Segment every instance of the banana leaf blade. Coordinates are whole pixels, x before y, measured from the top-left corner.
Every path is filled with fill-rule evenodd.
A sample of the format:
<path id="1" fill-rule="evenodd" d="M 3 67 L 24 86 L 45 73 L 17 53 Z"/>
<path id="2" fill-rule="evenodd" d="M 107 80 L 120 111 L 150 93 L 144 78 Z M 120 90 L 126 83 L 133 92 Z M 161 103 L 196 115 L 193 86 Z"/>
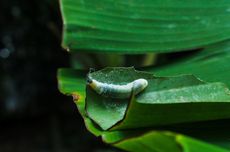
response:
<path id="1" fill-rule="evenodd" d="M 226 0 L 212 0 L 212 2 L 205 0 L 186 1 L 174 0 L 168 0 L 164 2 L 157 0 L 146 0 L 142 1 L 136 0 L 128 1 L 124 2 L 120 0 L 100 0 L 100 2 L 92 0 L 61 0 L 61 6 L 64 24 L 63 45 L 71 51 L 76 51 L 105 52 L 129 53 L 131 54 L 151 52 L 170 52 L 182 50 L 187 50 L 193 48 L 199 48 L 209 44 L 222 41 L 230 38 L 230 8 L 230 2 Z"/>

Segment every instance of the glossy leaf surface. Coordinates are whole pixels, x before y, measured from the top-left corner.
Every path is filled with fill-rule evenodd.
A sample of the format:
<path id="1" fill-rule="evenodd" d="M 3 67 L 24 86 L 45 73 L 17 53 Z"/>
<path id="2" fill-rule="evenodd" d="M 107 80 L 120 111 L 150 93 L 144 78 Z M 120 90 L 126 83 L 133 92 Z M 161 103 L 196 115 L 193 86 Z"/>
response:
<path id="1" fill-rule="evenodd" d="M 145 136 L 149 136 L 148 130 L 141 128 L 137 130 L 123 131 L 103 131 L 95 125 L 92 121 L 87 115 L 85 111 L 85 102 L 86 101 L 82 100 L 75 101 L 77 106 L 85 121 L 87 129 L 97 136 L 102 136 L 104 141 L 120 148 L 125 149 L 132 152 L 132 144 L 137 145 L 139 144 L 135 142 L 150 142 L 145 139 Z M 60 69 L 58 73 L 59 87 L 60 91 L 66 94 L 73 95 L 83 92 L 85 89 L 85 78 L 86 72 L 69 69 Z M 203 139 L 215 144 L 226 147 L 230 147 L 228 142 L 225 139 L 229 136 L 223 137 L 228 134 L 224 133 L 220 133 L 214 134 L 213 133 L 212 129 L 207 132 L 207 128 L 202 130 L 198 129 L 203 133 L 198 133 L 197 137 L 201 136 Z M 201 148 L 202 145 L 209 147 L 208 151 L 210 147 L 215 151 L 226 151 L 221 149 L 191 138 L 188 138 L 191 140 L 182 140 L 185 145 L 186 149 L 181 149 L 177 152 L 182 152 L 182 150 L 186 152 L 193 152 L 192 149 L 195 148 Z M 182 142 L 175 141 L 172 136 L 168 137 L 164 135 L 157 131 L 156 133 L 165 138 L 155 138 L 155 134 L 150 138 L 152 142 L 163 143 L 167 140 L 172 147 L 173 144 L 176 148 L 180 144 L 182 144 Z M 191 126 L 191 127 L 187 127 L 189 132 L 184 131 L 194 136 L 196 133 L 194 132 L 195 128 Z M 157 145 L 162 151 L 168 146 L 162 145 Z M 183 139 L 187 139 L 187 136 L 179 135 Z M 210 141 L 210 133 L 212 136 L 213 140 Z M 179 134 L 174 133 L 175 137 Z M 156 148 L 154 144 L 148 146 L 154 146 Z M 188 129 L 192 127 L 194 129 Z M 86 98 L 84 96 L 82 99 Z M 141 139 L 143 141 L 138 141 Z M 214 126 L 214 130 L 216 130 L 215 128 Z"/>
<path id="2" fill-rule="evenodd" d="M 207 82 L 221 82 L 225 83 L 229 88 L 230 86 L 230 41 L 225 41 L 225 42 L 214 44 L 197 53 L 190 57 L 178 62 L 166 65 L 166 66 L 150 68 L 146 69 L 147 71 L 152 72 L 156 75 L 159 76 L 169 76 L 185 74 L 192 74 L 201 79 Z"/>
<path id="3" fill-rule="evenodd" d="M 230 2 L 227 0 L 200 0 L 187 1 L 175 0 L 168 0 L 163 2 L 160 0 L 130 0 L 126 1 L 118 0 L 102 0 L 98 1 L 92 0 L 61 0 L 61 6 L 63 17 L 64 25 L 63 46 L 71 51 L 82 50 L 93 52 L 108 52 L 131 53 L 162 52 L 168 52 L 192 49 L 193 48 L 199 48 L 209 44 L 222 41 L 230 38 Z"/>

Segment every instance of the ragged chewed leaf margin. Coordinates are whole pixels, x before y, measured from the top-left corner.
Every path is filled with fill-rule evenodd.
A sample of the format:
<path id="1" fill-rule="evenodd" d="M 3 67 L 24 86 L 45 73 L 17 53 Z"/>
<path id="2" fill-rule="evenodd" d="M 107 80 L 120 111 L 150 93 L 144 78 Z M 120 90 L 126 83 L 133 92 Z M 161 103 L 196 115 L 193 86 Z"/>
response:
<path id="1" fill-rule="evenodd" d="M 87 116 L 84 111 L 84 101 L 82 102 L 76 102 L 77 107 L 78 106 L 79 110 L 83 117 L 85 121 L 86 127 L 93 133 L 97 136 L 102 136 L 102 137 L 105 143 L 106 142 L 118 147 L 129 151 L 133 148 L 127 149 L 127 145 L 126 148 L 122 147 L 128 142 L 132 143 L 133 141 L 129 139 L 142 139 L 145 134 L 148 134 L 149 131 L 146 132 L 145 129 L 139 129 L 132 131 L 127 131 L 129 132 L 123 131 L 103 131 L 94 124 Z M 74 92 L 78 92 L 75 90 L 84 90 L 85 87 L 83 88 L 79 88 L 79 84 L 75 82 L 84 83 L 85 86 L 85 78 L 83 76 L 79 82 L 77 77 L 79 76 L 77 71 L 72 69 L 61 69 L 58 74 L 59 86 L 60 91 L 69 94 L 69 95 Z M 190 141 L 194 142 L 197 144 L 193 144 L 185 139 L 184 143 L 187 148 L 188 149 L 184 151 L 187 152 L 194 152 L 190 149 L 199 147 L 204 144 L 208 146 L 211 146 L 208 144 L 206 144 L 202 142 L 195 139 L 190 139 Z M 76 87 L 70 87 L 73 89 L 68 89 L 70 81 L 65 81 L 67 80 L 71 80 L 75 86 Z M 219 150 L 221 149 L 214 146 L 210 147 L 215 151 Z M 217 141 L 215 144 L 220 142 L 217 140 L 223 141 L 220 139 L 216 139 Z M 183 138 L 185 136 L 181 135 L 179 135 Z M 227 150 L 220 150 L 224 152 Z M 164 149 L 164 147 L 161 148 Z M 214 149 L 218 148 L 217 149 L 217 150 Z M 118 144 L 121 143 L 120 145 Z M 180 152 L 182 151 L 177 151 Z"/>
<path id="2" fill-rule="evenodd" d="M 145 90 L 136 96 L 125 99 L 121 99 L 104 97 L 97 93 L 91 88 L 87 86 L 86 111 L 88 116 L 104 130 L 113 129 L 126 129 L 144 127 L 150 127 L 162 125 L 167 125 L 176 123 L 189 122 L 230 118 L 230 92 L 226 85 L 219 83 L 205 83 L 199 80 L 195 77 L 191 75 L 186 75 L 171 77 L 155 77 L 153 74 L 145 72 L 137 71 L 133 68 L 105 68 L 105 69 L 92 73 L 91 76 L 101 82 L 110 84 L 111 83 L 119 84 L 132 81 L 136 79 L 143 78 L 148 81 L 148 85 Z"/>

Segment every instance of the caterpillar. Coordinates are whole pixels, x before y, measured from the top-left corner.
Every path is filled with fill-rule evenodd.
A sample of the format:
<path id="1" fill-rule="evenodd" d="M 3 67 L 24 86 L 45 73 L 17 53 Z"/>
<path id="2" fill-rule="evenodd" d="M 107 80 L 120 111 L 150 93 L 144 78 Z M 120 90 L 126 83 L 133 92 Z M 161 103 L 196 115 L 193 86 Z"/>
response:
<path id="1" fill-rule="evenodd" d="M 149 82 L 145 79 L 141 78 L 133 81 L 124 85 L 120 85 L 104 83 L 100 82 L 89 77 L 87 79 L 87 84 L 96 92 L 101 95 L 105 97 L 118 98 L 129 98 L 133 92 L 134 95 L 136 95 L 142 91 L 147 87 L 148 83 Z"/>

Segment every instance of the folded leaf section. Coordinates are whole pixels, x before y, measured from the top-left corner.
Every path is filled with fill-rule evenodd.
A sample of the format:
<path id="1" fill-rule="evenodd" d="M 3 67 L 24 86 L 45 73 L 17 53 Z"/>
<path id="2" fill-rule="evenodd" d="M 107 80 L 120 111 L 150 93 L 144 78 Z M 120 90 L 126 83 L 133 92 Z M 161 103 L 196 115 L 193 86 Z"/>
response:
<path id="1" fill-rule="evenodd" d="M 113 130 L 120 129 L 126 129 L 144 127 L 150 127 L 162 125 L 168 125 L 178 123 L 192 122 L 230 118 L 230 92 L 227 86 L 222 83 L 206 83 L 199 80 L 195 77 L 191 75 L 186 75 L 171 77 L 156 77 L 149 73 L 134 70 L 133 68 L 107 68 L 90 74 L 92 77 L 99 81 L 110 84 L 123 84 L 142 77 L 148 81 L 148 85 L 146 89 L 139 94 L 126 99 L 120 99 L 105 97 L 97 93 L 91 88 L 87 86 L 86 111 L 88 116 L 104 130 L 113 129 Z"/>

